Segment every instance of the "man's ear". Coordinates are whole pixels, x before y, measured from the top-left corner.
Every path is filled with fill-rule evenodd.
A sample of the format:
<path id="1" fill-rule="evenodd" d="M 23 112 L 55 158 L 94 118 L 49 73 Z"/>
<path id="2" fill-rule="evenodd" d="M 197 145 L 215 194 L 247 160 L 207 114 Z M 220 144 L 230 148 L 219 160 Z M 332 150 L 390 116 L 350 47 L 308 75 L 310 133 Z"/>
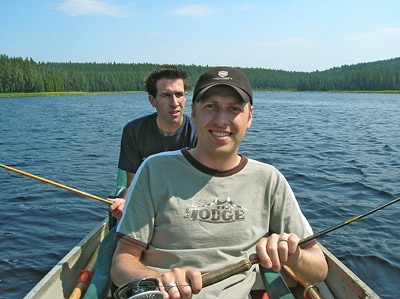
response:
<path id="1" fill-rule="evenodd" d="M 252 118 L 254 109 L 253 106 L 250 106 L 249 115 L 248 123 L 247 128 L 248 130 L 251 126 L 252 122 Z"/>
<path id="2" fill-rule="evenodd" d="M 156 106 L 155 102 L 155 98 L 151 95 L 148 95 L 148 99 L 151 105 L 154 107 Z"/>
<path id="3" fill-rule="evenodd" d="M 192 102 L 191 105 L 191 116 L 192 122 L 194 122 L 195 114 L 195 108 L 194 110 L 195 106 L 195 103 Z"/>

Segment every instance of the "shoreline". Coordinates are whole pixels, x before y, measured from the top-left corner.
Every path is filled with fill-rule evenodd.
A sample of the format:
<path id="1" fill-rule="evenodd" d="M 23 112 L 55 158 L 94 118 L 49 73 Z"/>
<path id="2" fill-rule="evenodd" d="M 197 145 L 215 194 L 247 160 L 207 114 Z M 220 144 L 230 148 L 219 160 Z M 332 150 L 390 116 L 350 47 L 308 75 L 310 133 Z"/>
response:
<path id="1" fill-rule="evenodd" d="M 66 96 L 87 95 L 91 95 L 114 94 L 130 94 L 145 93 L 145 91 L 115 91 L 109 92 L 49 92 L 27 93 L 0 93 L 0 98 L 7 98 L 28 97 L 32 97 L 53 96 Z M 361 93 L 384 94 L 400 94 L 400 90 L 393 90 L 371 91 L 360 90 L 358 91 L 344 91 L 340 90 L 336 91 L 307 91 L 285 90 L 253 90 L 253 92 L 296 92 L 325 93 Z"/>
<path id="2" fill-rule="evenodd" d="M 6 98 L 27 97 L 35 97 L 54 96 L 69 96 L 92 95 L 113 94 L 129 94 L 144 93 L 144 91 L 121 91 L 119 92 L 49 92 L 27 93 L 0 93 L 0 98 Z"/>

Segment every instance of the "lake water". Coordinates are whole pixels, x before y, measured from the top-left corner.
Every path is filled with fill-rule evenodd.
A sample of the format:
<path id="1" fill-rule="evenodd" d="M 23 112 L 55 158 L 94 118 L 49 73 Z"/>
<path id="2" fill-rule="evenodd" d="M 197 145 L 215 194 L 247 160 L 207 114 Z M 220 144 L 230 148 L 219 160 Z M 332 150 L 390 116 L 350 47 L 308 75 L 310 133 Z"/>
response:
<path id="1" fill-rule="evenodd" d="M 255 108 L 253 125 L 246 136 L 240 151 L 249 157 L 275 165 L 288 179 L 306 216 L 316 232 L 330 227 L 400 196 L 400 95 L 316 93 L 256 92 L 254 103 Z M 126 122 L 153 111 L 145 94 L 117 94 L 59 97 L 0 98 L 0 163 L 52 180 L 101 197 L 106 197 L 114 189 L 121 131 Z M 78 242 L 100 221 L 107 216 L 107 205 L 0 168 L 0 299 L 22 297 Z M 318 239 L 323 244 L 383 298 L 395 298 L 398 293 L 397 285 L 400 280 L 400 202 Z"/>

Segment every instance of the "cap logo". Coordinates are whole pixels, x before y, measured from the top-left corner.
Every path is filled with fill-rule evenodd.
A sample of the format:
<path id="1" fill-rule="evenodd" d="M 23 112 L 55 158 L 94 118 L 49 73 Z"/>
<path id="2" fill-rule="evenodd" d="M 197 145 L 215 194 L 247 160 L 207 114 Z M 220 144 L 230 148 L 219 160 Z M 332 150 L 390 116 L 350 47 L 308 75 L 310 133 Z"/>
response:
<path id="1" fill-rule="evenodd" d="M 219 71 L 218 73 L 218 77 L 219 76 L 223 78 L 227 76 L 228 76 L 228 71 Z"/>

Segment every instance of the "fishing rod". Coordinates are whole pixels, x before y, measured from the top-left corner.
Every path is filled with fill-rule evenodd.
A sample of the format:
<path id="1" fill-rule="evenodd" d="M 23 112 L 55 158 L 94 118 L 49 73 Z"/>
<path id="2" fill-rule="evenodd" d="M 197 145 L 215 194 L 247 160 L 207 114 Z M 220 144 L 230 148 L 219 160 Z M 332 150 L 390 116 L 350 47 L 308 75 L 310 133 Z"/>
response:
<path id="1" fill-rule="evenodd" d="M 395 202 L 400 201 L 400 197 L 389 202 L 375 208 L 363 214 L 359 215 L 356 216 L 349 219 L 344 222 L 322 231 L 314 234 L 308 237 L 302 239 L 298 242 L 298 246 L 299 246 L 329 233 L 344 226 L 354 222 L 364 217 L 384 208 L 395 203 Z M 254 264 L 259 263 L 259 259 L 257 255 L 256 255 L 251 259 L 251 263 Z"/>
<path id="2" fill-rule="evenodd" d="M 259 262 L 258 257 L 254 257 L 250 260 L 243 260 L 233 265 L 230 265 L 218 270 L 207 273 L 202 275 L 203 287 L 210 285 L 225 279 L 231 276 L 248 270 L 255 264 Z M 111 205 L 113 202 L 67 186 L 55 182 L 29 173 L 17 169 L 6 165 L 0 164 L 0 167 L 38 180 L 86 197 Z M 344 222 L 300 240 L 298 245 L 301 245 L 317 238 L 318 238 L 344 226 L 357 221 L 362 218 L 397 202 L 400 198 L 396 198 L 396 199 L 375 208 L 363 214 L 350 218 Z M 119 288 L 116 293 L 120 292 L 124 293 L 128 288 L 130 293 L 131 292 L 135 293 L 135 289 L 132 290 L 132 283 L 139 284 L 136 287 L 139 293 L 134 297 L 138 299 L 147 297 L 151 291 L 148 285 L 144 286 L 147 288 L 142 289 L 139 287 L 141 282 L 145 281 L 147 285 L 149 282 L 145 279 L 139 281 L 140 282 L 134 281 Z M 158 285 L 158 281 L 154 286 L 154 298 L 162 298 L 162 294 L 159 290 Z"/>
<path id="3" fill-rule="evenodd" d="M 4 168 L 4 169 L 12 171 L 16 173 L 21 174 L 26 176 L 43 182 L 69 191 L 98 201 L 112 205 L 113 203 L 112 201 L 105 199 L 99 197 L 79 190 L 75 189 L 59 183 L 40 177 L 26 172 L 12 167 L 1 164 L 0 163 L 0 167 Z"/>
<path id="4" fill-rule="evenodd" d="M 104 199 L 99 197 L 76 189 L 63 185 L 47 179 L 31 174 L 6 165 L 0 164 L 0 167 L 26 176 L 55 186 L 72 192 L 80 195 L 85 196 L 110 205 L 114 203 L 110 200 Z M 315 239 L 344 226 L 359 220 L 360 219 L 375 212 L 395 203 L 400 200 L 400 197 L 389 202 L 375 208 L 363 214 L 353 217 L 349 219 L 344 222 L 322 231 L 305 238 L 301 239 L 297 245 L 301 245 Z"/>
<path id="5" fill-rule="evenodd" d="M 375 208 L 363 214 L 358 215 L 349 219 L 344 222 L 322 231 L 305 238 L 301 239 L 297 245 L 301 245 L 305 243 L 310 241 L 327 234 L 337 229 L 354 222 L 357 221 L 362 218 L 375 212 L 395 203 L 396 202 L 400 200 L 400 197 L 389 202 Z"/>

